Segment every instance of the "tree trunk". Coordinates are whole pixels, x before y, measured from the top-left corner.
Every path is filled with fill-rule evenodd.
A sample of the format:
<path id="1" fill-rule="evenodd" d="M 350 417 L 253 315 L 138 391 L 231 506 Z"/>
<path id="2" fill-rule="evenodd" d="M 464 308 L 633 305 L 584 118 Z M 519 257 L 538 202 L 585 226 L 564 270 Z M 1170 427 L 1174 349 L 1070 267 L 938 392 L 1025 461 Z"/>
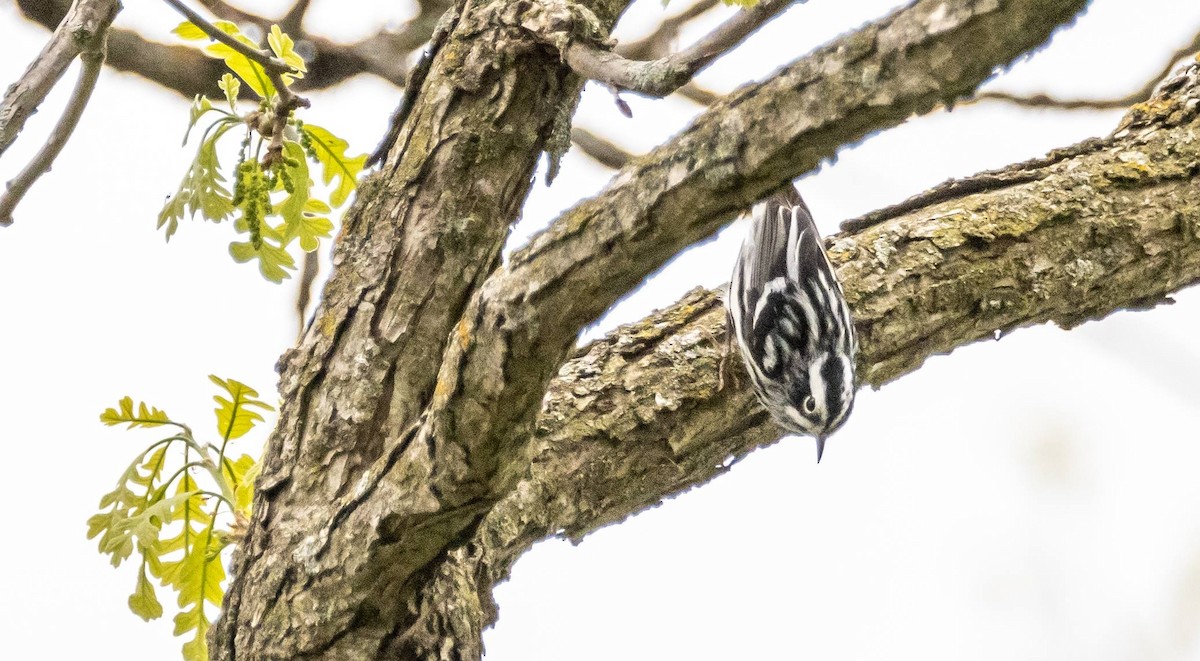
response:
<path id="1" fill-rule="evenodd" d="M 580 84 L 551 44 L 605 35 L 627 2 L 461 0 L 436 33 L 426 75 L 412 85 L 395 146 L 382 170 L 363 185 L 335 248 L 335 269 L 313 324 L 297 348 L 281 360 L 284 407 L 267 451 L 252 524 L 237 552 L 223 616 L 213 630 L 214 659 L 371 658 L 473 659 L 481 656 L 481 630 L 496 619 L 490 591 L 531 543 L 553 534 L 578 537 L 709 479 L 778 434 L 746 388 L 716 388 L 717 340 L 724 333 L 716 293 L 695 292 L 673 307 L 567 358 L 579 329 L 682 248 L 710 234 L 751 202 L 867 135 L 969 93 L 997 67 L 1038 46 L 1086 5 L 1086 0 L 924 0 L 841 39 L 717 104 L 671 142 L 628 165 L 600 196 L 579 204 L 502 266 L 500 248 L 523 203 L 540 152 L 555 156 L 565 147 Z M 829 243 L 861 337 L 860 374 L 875 387 L 916 368 L 925 357 L 1023 325 L 1053 320 L 1067 327 L 1123 307 L 1151 303 L 1200 278 L 1200 213 L 1195 207 L 1197 74 L 1194 68 L 1159 97 L 1134 109 L 1114 136 L 933 191 L 910 204 L 866 218 Z"/>

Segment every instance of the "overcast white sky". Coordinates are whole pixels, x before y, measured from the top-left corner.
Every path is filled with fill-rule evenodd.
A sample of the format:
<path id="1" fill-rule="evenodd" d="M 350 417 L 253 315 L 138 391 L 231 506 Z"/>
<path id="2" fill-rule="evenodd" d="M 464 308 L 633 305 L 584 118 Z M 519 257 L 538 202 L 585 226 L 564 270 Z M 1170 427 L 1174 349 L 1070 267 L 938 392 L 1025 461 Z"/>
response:
<path id="1" fill-rule="evenodd" d="M 489 661 L 581 659 L 1053 659 L 1200 659 L 1200 386 L 1200 294 L 1188 290 L 1173 307 L 1114 316 L 1069 332 L 1043 326 L 958 351 L 877 392 L 866 392 L 817 467 L 811 440 L 793 438 L 755 454 L 718 480 L 572 546 L 560 540 L 538 544 L 497 591 L 501 622 L 486 635 Z M 274 361 L 295 335 L 292 286 L 274 286 L 227 257 L 228 227 L 187 223 L 168 246 L 154 228 L 156 213 L 193 154 L 177 145 L 187 118 L 186 101 L 137 78 L 109 71 L 63 158 L 20 206 L 14 227 L 0 230 L 0 428 L 7 469 L 0 490 L 7 507 L 0 631 L 12 658 L 178 659 L 169 618 L 146 625 L 125 609 L 134 567 L 113 571 L 84 536 L 86 520 L 132 454 L 153 436 L 100 427 L 97 414 L 127 393 L 201 426 L 211 419 L 209 372 L 242 380 L 272 397 Z M 918 118 L 849 150 L 799 184 L 823 229 L 944 180 L 1034 156 L 1113 129 L 1120 112 L 1034 112 L 988 103 Z M 1089 13 L 1051 45 L 992 83 L 1006 90 L 1093 97 L 1118 96 L 1138 86 L 1200 28 L 1200 4 L 1192 0 L 1095 0 Z M 710 89 L 731 89 L 904 2 L 814 2 L 798 6 L 700 77 Z M 689 288 L 725 282 L 744 226 L 739 224 L 676 260 L 601 323 L 595 333 L 669 303 Z M 588 90 L 577 122 L 635 150 L 648 149 L 683 126 L 699 109 L 681 100 L 649 101 L 628 97 L 635 119 L 622 118 L 604 91 Z M 400 93 L 365 77 L 312 96 L 311 120 L 339 132 L 362 152 L 374 146 Z M 573 152 L 553 188 L 537 187 L 512 241 L 519 242 L 577 199 L 601 189 L 610 173 Z M 338 38 L 352 39 L 405 16 L 406 3 L 316 1 L 309 25 Z M 0 85 L 14 81 L 45 42 L 46 31 L 22 21 L 8 2 L 0 6 Z M 0 164 L 0 178 L 8 180 L 36 148 L 65 97 L 59 89 Z M 118 22 L 164 41 L 178 19 L 155 3 L 128 3 Z M 640 35 L 664 14 L 659 0 L 637 0 L 620 34 Z M 268 15 L 284 2 L 260 2 L 253 6 Z"/>

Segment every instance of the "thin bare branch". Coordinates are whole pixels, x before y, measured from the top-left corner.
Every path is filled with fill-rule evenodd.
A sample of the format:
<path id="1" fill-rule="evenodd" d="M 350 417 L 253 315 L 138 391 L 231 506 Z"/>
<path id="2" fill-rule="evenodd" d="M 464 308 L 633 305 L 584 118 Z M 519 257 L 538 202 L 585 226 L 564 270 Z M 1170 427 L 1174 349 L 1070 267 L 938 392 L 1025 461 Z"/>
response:
<path id="1" fill-rule="evenodd" d="M 60 118 L 47 141 L 27 166 L 12 180 L 8 182 L 6 191 L 0 194 L 0 226 L 11 226 L 13 211 L 38 178 L 50 170 L 54 161 L 73 133 L 90 99 L 103 66 L 106 25 L 99 33 L 90 37 L 84 51 L 80 54 L 81 68 L 76 85 Z"/>
<path id="2" fill-rule="evenodd" d="M 271 78 L 278 92 L 287 87 L 279 77 L 281 74 L 294 72 L 293 67 L 275 57 L 270 53 L 248 45 L 219 29 L 179 0 L 162 0 L 186 18 L 214 40 L 222 43 L 262 66 Z"/>
<path id="3" fill-rule="evenodd" d="M 585 129 L 577 127 L 572 127 L 571 136 L 573 142 L 583 153 L 609 168 L 618 169 L 628 163 L 634 156 L 617 145 Z"/>
<path id="4" fill-rule="evenodd" d="M 1162 67 L 1140 88 L 1119 98 L 1097 99 L 1064 99 L 1048 94 L 1020 95 L 1002 91 L 987 91 L 977 94 L 972 101 L 1000 101 L 1028 108 L 1050 108 L 1064 110 L 1105 110 L 1122 109 L 1150 98 L 1160 82 L 1167 78 L 1182 60 L 1200 51 L 1200 31 L 1193 36 L 1190 43 L 1178 49 L 1169 55 Z"/>
<path id="5" fill-rule="evenodd" d="M 197 0 L 198 4 L 203 6 L 220 19 L 243 25 L 252 24 L 265 29 L 270 25 L 271 21 L 262 17 L 242 10 L 221 0 Z"/>
<path id="6" fill-rule="evenodd" d="M 711 10 L 719 4 L 719 0 L 698 0 L 681 12 L 664 19 L 654 31 L 643 39 L 625 44 L 618 44 L 614 50 L 623 57 L 633 60 L 654 60 L 669 55 L 674 41 L 686 24 Z"/>
<path id="7" fill-rule="evenodd" d="M 565 59 L 574 71 L 585 78 L 606 84 L 616 89 L 625 90 L 654 97 L 663 97 L 682 87 L 697 73 L 718 57 L 731 50 L 768 21 L 799 0 L 764 0 L 753 7 L 741 11 L 698 42 L 682 51 L 659 59 L 648 61 L 630 60 L 616 52 L 579 40 L 570 41 L 564 52 Z"/>
<path id="8" fill-rule="evenodd" d="M 679 95 L 696 103 L 703 106 L 709 106 L 717 102 L 721 98 L 721 95 L 701 87 L 693 81 L 690 81 L 678 90 Z"/>
<path id="9" fill-rule="evenodd" d="M 120 8 L 120 3 L 115 0 L 76 0 L 61 19 L 47 44 L 18 81 L 9 87 L 0 103 L 0 156 L 14 142 L 29 116 L 33 114 L 64 73 L 72 61 L 106 31 Z"/>
<path id="10" fill-rule="evenodd" d="M 310 0 L 297 0 L 285 15 L 278 22 L 282 30 L 291 34 L 303 34 L 303 22 L 311 3 Z"/>

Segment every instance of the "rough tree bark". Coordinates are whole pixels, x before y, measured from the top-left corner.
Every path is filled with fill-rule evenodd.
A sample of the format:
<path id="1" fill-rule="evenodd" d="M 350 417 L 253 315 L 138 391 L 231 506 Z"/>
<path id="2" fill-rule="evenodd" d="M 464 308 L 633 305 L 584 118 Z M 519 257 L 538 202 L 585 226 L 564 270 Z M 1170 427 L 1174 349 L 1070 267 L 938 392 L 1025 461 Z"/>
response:
<path id="1" fill-rule="evenodd" d="M 239 546 L 223 616 L 213 630 L 214 659 L 479 658 L 481 630 L 496 618 L 490 589 L 532 542 L 559 532 L 576 538 L 707 479 L 778 435 L 745 389 L 715 389 L 716 338 L 723 334 L 717 294 L 699 291 L 651 319 L 622 329 L 567 360 L 577 331 L 677 251 L 706 236 L 754 200 L 868 134 L 969 93 L 997 67 L 1038 45 L 1085 6 L 1087 0 L 925 0 L 829 45 L 719 103 L 668 144 L 626 166 L 603 193 L 569 211 L 507 264 L 499 263 L 501 245 L 524 200 L 539 153 L 564 149 L 580 84 L 552 44 L 602 39 L 627 3 L 616 0 L 518 2 L 460 0 L 436 38 L 429 73 L 417 83 L 386 166 L 362 187 L 335 249 L 335 269 L 311 329 L 281 362 L 284 408 L 268 448 L 249 533 Z M 1015 327 L 1052 320 L 1068 326 L 1131 304 L 1144 305 L 1200 278 L 1200 213 L 1192 204 L 1200 152 L 1193 139 L 1199 95 L 1194 69 L 1159 98 L 1133 111 L 1116 135 L 944 189 L 898 211 L 879 213 L 830 243 L 862 336 L 861 374 L 874 386 L 916 368 L 926 356 Z"/>

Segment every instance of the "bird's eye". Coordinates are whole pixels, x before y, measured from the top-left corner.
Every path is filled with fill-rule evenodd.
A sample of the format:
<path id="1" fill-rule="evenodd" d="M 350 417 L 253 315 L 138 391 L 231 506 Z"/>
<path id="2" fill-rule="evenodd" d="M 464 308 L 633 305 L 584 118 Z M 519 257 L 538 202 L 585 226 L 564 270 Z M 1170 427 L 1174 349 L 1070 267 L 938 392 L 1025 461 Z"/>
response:
<path id="1" fill-rule="evenodd" d="M 816 399 L 810 395 L 805 397 L 802 404 L 804 412 L 808 414 L 814 413 L 816 409 Z"/>

